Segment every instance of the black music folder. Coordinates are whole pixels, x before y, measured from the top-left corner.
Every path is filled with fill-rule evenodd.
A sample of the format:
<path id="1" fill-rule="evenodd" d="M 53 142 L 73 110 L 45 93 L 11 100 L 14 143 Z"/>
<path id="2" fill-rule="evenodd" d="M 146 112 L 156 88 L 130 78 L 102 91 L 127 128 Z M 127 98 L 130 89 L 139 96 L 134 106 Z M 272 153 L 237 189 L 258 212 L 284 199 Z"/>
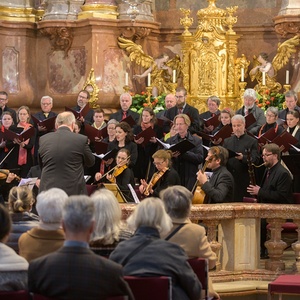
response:
<path id="1" fill-rule="evenodd" d="M 256 120 L 253 114 L 254 113 L 250 113 L 246 116 L 245 117 L 245 123 L 246 121 L 245 126 L 246 129 L 250 127 L 250 126 L 256 122 Z"/>
<path id="2" fill-rule="evenodd" d="M 54 130 L 55 128 L 55 126 L 56 116 L 51 117 L 43 120 L 40 120 L 33 115 L 31 115 L 31 117 L 33 121 L 37 126 L 41 126 L 46 128 L 47 132 L 50 132 Z"/>
<path id="3" fill-rule="evenodd" d="M 4 129 L 4 139 L 14 141 L 12 140 L 17 139 L 21 141 L 24 141 L 30 138 L 35 134 L 35 130 L 34 127 L 31 127 L 26 130 L 22 131 L 21 133 L 17 133 L 6 129 Z"/>
<path id="4" fill-rule="evenodd" d="M 282 152 L 285 152 L 289 150 L 291 146 L 291 145 L 295 145 L 299 142 L 298 141 L 293 135 L 286 131 L 283 131 L 280 135 L 276 136 L 272 141 L 272 143 L 274 143 L 278 145 L 278 146 L 282 148 L 283 146 Z"/>
<path id="5" fill-rule="evenodd" d="M 231 136 L 232 134 L 232 127 L 228 124 L 224 126 L 219 130 L 219 131 L 214 134 L 213 135 L 202 132 L 199 132 L 199 135 L 203 138 L 207 140 L 208 140 L 212 141 L 221 139 L 221 142 L 219 143 L 223 143 L 224 139 L 225 139 Z"/>
<path id="6" fill-rule="evenodd" d="M 156 138 L 156 139 L 161 146 L 165 149 L 170 150 L 173 152 L 177 152 L 177 151 L 181 153 L 182 154 L 187 153 L 185 152 L 189 151 L 195 147 L 195 146 L 193 143 L 186 139 L 179 142 L 179 143 L 171 145 L 167 143 L 165 143 Z"/>
<path id="7" fill-rule="evenodd" d="M 107 131 L 107 127 L 102 128 L 104 129 L 99 130 L 89 124 L 85 124 L 84 127 L 84 132 L 86 136 L 87 136 L 91 143 L 97 142 L 98 141 L 103 138 L 106 138 L 108 135 Z"/>
<path id="8" fill-rule="evenodd" d="M 156 137 L 156 134 L 152 127 L 150 127 L 142 131 L 138 134 L 135 136 L 135 140 L 137 140 L 142 137 L 144 138 L 144 140 L 142 144 L 140 145 L 144 146 L 150 141 L 151 137 Z"/>
<path id="9" fill-rule="evenodd" d="M 96 141 L 93 145 L 95 149 L 96 154 L 99 154 L 97 155 L 107 153 L 108 143 L 107 143 L 100 141 Z"/>
<path id="10" fill-rule="evenodd" d="M 217 127 L 220 124 L 219 115 L 214 115 L 213 117 L 206 119 L 204 119 L 204 123 L 205 127 L 213 126 L 213 129 Z"/>
<path id="11" fill-rule="evenodd" d="M 130 114 L 129 116 L 121 120 L 121 122 L 125 122 L 129 124 L 130 127 L 134 127 L 132 126 L 136 125 L 136 123 L 132 116 Z"/>
<path id="12" fill-rule="evenodd" d="M 65 111 L 69 111 L 73 113 L 76 119 L 80 119 L 82 117 L 84 118 L 86 116 L 90 109 L 89 104 L 88 102 L 79 112 L 69 107 L 65 106 Z"/>

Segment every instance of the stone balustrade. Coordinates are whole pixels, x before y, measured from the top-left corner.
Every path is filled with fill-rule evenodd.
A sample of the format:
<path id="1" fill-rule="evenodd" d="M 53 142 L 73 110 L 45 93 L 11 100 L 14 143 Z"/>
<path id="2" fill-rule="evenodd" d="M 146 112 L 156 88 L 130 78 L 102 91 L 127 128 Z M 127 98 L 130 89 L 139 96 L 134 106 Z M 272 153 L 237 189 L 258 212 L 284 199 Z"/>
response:
<path id="1" fill-rule="evenodd" d="M 217 267 L 214 278 L 220 276 L 224 280 L 226 276 L 238 275 L 242 279 L 251 279 L 255 278 L 260 279 L 272 280 L 274 276 L 285 272 L 285 263 L 283 259 L 283 252 L 286 247 L 286 243 L 282 241 L 281 237 L 282 225 L 288 219 L 292 219 L 294 223 L 300 226 L 300 205 L 292 205 L 248 203 L 228 203 L 224 204 L 213 204 L 193 205 L 190 217 L 193 223 L 197 223 L 201 222 L 207 229 L 207 236 L 213 250 L 217 253 L 218 259 Z M 268 250 L 269 259 L 265 261 L 265 269 L 260 269 L 260 219 L 266 219 L 270 226 L 270 238 L 265 244 Z M 300 230 L 298 230 L 298 240 L 292 246 L 295 253 L 295 262 L 293 268 L 294 272 L 300 273 Z M 122 204 L 123 217 L 127 218 L 134 209 L 135 204 Z"/>

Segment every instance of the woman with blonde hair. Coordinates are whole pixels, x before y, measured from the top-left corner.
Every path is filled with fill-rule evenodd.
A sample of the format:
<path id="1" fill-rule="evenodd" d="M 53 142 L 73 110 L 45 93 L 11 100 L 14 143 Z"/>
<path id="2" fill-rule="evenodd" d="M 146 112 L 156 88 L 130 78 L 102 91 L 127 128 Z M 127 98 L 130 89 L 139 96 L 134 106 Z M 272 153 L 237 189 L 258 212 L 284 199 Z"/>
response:
<path id="1" fill-rule="evenodd" d="M 19 250 L 18 245 L 18 241 L 21 234 L 39 225 L 39 217 L 31 212 L 32 207 L 35 201 L 31 190 L 26 186 L 17 186 L 19 187 L 14 187 L 10 190 L 8 198 L 9 209 L 13 223 L 11 232 L 8 240 L 7 245 L 11 247 L 18 253 Z"/>
<path id="2" fill-rule="evenodd" d="M 100 255 L 108 257 L 118 244 L 120 242 L 132 236 L 132 233 L 127 229 L 125 224 L 121 221 L 122 214 L 120 206 L 117 199 L 111 191 L 107 189 L 101 189 L 92 194 L 91 199 L 93 200 L 95 207 L 95 227 L 93 232 L 91 236 L 90 246 L 91 250 Z"/>
<path id="3" fill-rule="evenodd" d="M 112 260 L 123 265 L 123 269 L 124 275 L 145 277 L 158 276 L 167 276 L 172 278 L 172 299 L 189 300 L 200 300 L 201 284 L 187 261 L 187 257 L 183 249 L 177 245 L 161 239 L 160 235 L 170 231 L 172 224 L 171 219 L 166 212 L 162 201 L 158 198 L 150 197 L 138 204 L 134 212 L 127 220 L 128 226 L 136 232 L 133 237 L 119 244 L 109 257 Z"/>

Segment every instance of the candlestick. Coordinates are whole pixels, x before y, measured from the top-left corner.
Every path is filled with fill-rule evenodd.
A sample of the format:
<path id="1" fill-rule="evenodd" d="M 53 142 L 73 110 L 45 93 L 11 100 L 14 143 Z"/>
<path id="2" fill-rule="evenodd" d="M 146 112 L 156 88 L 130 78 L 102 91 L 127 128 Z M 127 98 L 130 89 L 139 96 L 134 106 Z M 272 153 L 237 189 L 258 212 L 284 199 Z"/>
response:
<path id="1" fill-rule="evenodd" d="M 286 85 L 290 84 L 289 83 L 289 70 L 286 70 Z"/>
<path id="2" fill-rule="evenodd" d="M 265 86 L 266 84 L 266 73 L 264 72 L 262 72 L 262 85 Z"/>
<path id="3" fill-rule="evenodd" d="M 173 81 L 171 82 L 176 83 L 176 70 L 173 70 Z"/>
<path id="4" fill-rule="evenodd" d="M 147 86 L 151 86 L 151 75 L 152 74 L 148 73 L 147 82 Z"/>
<path id="5" fill-rule="evenodd" d="M 244 82 L 244 68 L 241 68 L 241 82 Z"/>
<path id="6" fill-rule="evenodd" d="M 128 86 L 128 74 L 126 71 L 125 78 L 125 85 Z"/>

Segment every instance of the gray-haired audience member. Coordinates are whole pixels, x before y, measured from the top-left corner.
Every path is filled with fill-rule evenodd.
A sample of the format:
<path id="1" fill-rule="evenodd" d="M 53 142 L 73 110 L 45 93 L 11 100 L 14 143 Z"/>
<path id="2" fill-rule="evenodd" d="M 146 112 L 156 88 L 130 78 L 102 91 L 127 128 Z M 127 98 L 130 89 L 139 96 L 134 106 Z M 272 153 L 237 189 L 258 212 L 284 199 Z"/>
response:
<path id="1" fill-rule="evenodd" d="M 19 239 L 19 253 L 29 262 L 34 259 L 53 252 L 62 247 L 65 239 L 64 233 L 61 227 L 62 214 L 63 206 L 68 196 L 63 190 L 57 188 L 53 188 L 38 194 L 36 207 L 40 220 L 39 226 L 32 229 L 22 234 Z"/>
<path id="2" fill-rule="evenodd" d="M 215 268 L 216 262 L 216 254 L 212 251 L 209 243 L 207 239 L 204 227 L 197 224 L 192 223 L 189 218 L 193 194 L 183 186 L 177 185 L 172 187 L 169 187 L 160 193 L 160 197 L 163 201 L 166 211 L 172 220 L 173 226 L 171 230 L 166 234 L 162 235 L 162 238 L 171 242 L 177 244 L 183 248 L 189 258 L 207 258 L 209 265 L 209 269 Z M 214 291 L 211 280 L 209 278 L 209 296 L 219 300 L 219 295 Z"/>
<path id="3" fill-rule="evenodd" d="M 7 291 L 22 290 L 26 289 L 27 281 L 27 276 L 28 262 L 23 258 L 16 254 L 16 252 L 5 244 L 7 240 L 12 226 L 11 219 L 9 213 L 5 207 L 1 203 L 0 206 L 0 263 L 0 291 Z"/>
<path id="4" fill-rule="evenodd" d="M 84 195 L 70 196 L 66 201 L 63 210 L 63 218 L 62 222 L 65 233 L 66 239 L 63 247 L 56 252 L 47 255 L 34 260 L 30 262 L 28 273 L 28 285 L 29 291 L 53 298 L 78 300 L 85 299 L 105 299 L 112 296 L 128 295 L 130 300 L 134 298 L 127 284 L 122 277 L 123 276 L 121 266 L 112 262 L 107 259 L 93 253 L 89 248 L 88 243 L 94 228 L 95 218 L 95 211 L 94 202 L 88 197 Z"/>
<path id="5" fill-rule="evenodd" d="M 247 128 L 248 129 L 246 130 L 255 135 L 257 135 L 259 129 L 266 121 L 266 119 L 264 115 L 264 111 L 255 104 L 255 102 L 257 98 L 257 94 L 255 90 L 250 88 L 249 88 L 245 90 L 243 97 L 244 103 L 243 107 L 236 111 L 236 114 L 240 114 L 241 115 L 246 116 L 252 113 L 256 121 L 251 125 Z"/>
<path id="6" fill-rule="evenodd" d="M 91 236 L 90 246 L 93 251 L 97 254 L 108 257 L 118 244 L 120 241 L 127 239 L 132 236 L 132 233 L 126 228 L 126 224 L 123 223 L 121 219 L 122 215 L 121 208 L 113 192 L 107 189 L 101 189 L 92 194 L 91 198 L 95 205 L 95 227 L 93 232 Z"/>
<path id="7" fill-rule="evenodd" d="M 125 275 L 139 276 L 143 277 L 152 276 L 168 276 L 172 278 L 172 299 L 176 299 L 185 300 L 189 299 L 199 300 L 201 291 L 201 286 L 195 274 L 187 262 L 187 257 L 183 249 L 179 246 L 173 243 L 160 239 L 160 234 L 164 234 L 170 230 L 172 226 L 172 222 L 165 210 L 162 201 L 158 198 L 151 197 L 144 200 L 138 205 L 133 213 L 127 220 L 128 224 L 131 229 L 136 230 L 133 237 L 119 244 L 110 256 L 110 259 L 123 265 Z"/>

